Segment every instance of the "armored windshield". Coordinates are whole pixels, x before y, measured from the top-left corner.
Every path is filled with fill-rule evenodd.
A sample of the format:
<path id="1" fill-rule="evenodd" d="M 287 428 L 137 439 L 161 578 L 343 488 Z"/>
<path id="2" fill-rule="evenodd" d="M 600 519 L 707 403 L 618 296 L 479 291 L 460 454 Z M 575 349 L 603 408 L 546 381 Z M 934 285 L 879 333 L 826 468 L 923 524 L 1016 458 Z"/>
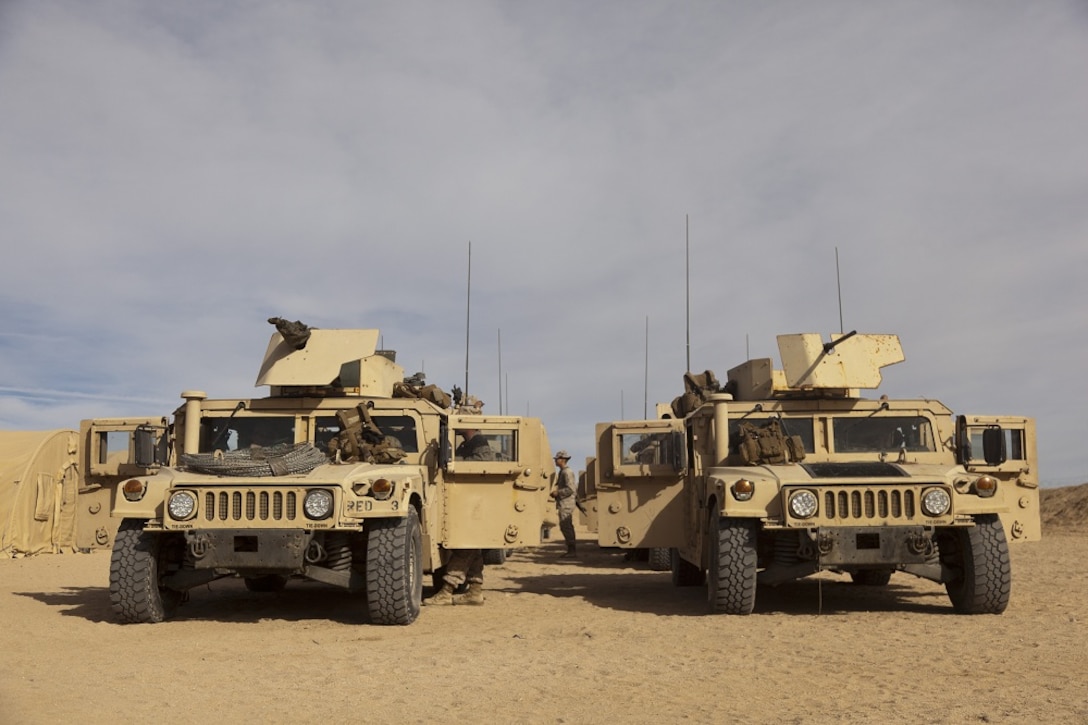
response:
<path id="1" fill-rule="evenodd" d="M 903 450 L 921 452 L 936 451 L 936 445 L 932 424 L 928 418 L 920 416 L 894 416 L 874 415 L 862 418 L 856 417 L 837 417 L 832 420 L 834 446 L 835 452 L 883 452 Z"/>
<path id="2" fill-rule="evenodd" d="M 244 449 L 254 446 L 270 447 L 274 445 L 294 443 L 295 418 L 291 417 L 254 417 L 206 418 L 201 421 L 200 452 L 210 452 L 217 449 L 227 451 Z"/>
<path id="3" fill-rule="evenodd" d="M 377 411 L 371 411 L 371 418 L 383 434 L 395 438 L 405 453 L 415 453 L 419 451 L 419 446 L 416 422 L 412 416 L 402 415 L 384 415 Z M 314 438 L 314 445 L 322 451 L 328 452 L 328 446 L 330 441 L 338 436 L 341 431 L 341 421 L 335 416 L 321 416 L 316 419 Z"/>
<path id="4" fill-rule="evenodd" d="M 803 444 L 805 451 L 811 452 L 815 450 L 814 443 L 813 417 L 794 417 L 754 416 L 750 415 L 731 419 L 730 424 L 729 438 L 733 453 L 739 452 L 737 447 L 742 439 L 739 430 L 742 424 L 747 423 L 759 428 L 764 426 L 773 419 L 778 419 L 783 433 L 788 436 L 799 436 Z"/>

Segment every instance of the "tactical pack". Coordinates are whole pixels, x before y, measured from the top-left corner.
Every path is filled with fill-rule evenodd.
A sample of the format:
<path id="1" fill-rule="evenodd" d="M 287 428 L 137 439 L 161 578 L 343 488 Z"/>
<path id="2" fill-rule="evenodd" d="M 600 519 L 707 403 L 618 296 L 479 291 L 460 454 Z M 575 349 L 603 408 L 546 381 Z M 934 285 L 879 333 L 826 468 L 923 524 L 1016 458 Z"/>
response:
<path id="1" fill-rule="evenodd" d="M 746 464 L 753 465 L 772 465 L 803 461 L 805 456 L 804 446 L 800 436 L 785 434 L 778 419 L 772 419 L 760 427 L 748 422 L 742 423 L 738 429 L 738 437 L 737 450 Z"/>

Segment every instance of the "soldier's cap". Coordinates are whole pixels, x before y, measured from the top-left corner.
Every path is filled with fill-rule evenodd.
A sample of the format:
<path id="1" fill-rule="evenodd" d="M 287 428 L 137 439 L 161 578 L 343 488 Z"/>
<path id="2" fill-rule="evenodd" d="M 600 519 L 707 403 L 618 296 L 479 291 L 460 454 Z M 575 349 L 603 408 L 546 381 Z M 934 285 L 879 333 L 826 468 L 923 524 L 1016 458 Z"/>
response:
<path id="1" fill-rule="evenodd" d="M 568 452 L 564 450 L 560 450 L 555 454 L 554 459 L 561 459 L 570 460 L 571 456 Z"/>

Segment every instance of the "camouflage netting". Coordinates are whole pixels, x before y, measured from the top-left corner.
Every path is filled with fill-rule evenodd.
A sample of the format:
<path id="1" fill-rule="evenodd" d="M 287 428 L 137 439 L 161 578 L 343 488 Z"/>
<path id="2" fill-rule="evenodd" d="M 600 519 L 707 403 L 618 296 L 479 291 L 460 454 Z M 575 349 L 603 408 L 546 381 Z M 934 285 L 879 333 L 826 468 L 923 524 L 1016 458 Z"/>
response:
<path id="1" fill-rule="evenodd" d="M 309 443 L 299 443 L 262 447 L 258 446 L 234 451 L 216 451 L 212 453 L 184 454 L 180 457 L 181 465 L 194 472 L 220 476 L 249 477 L 296 475 L 307 473 L 319 465 L 329 462 L 326 455 Z"/>

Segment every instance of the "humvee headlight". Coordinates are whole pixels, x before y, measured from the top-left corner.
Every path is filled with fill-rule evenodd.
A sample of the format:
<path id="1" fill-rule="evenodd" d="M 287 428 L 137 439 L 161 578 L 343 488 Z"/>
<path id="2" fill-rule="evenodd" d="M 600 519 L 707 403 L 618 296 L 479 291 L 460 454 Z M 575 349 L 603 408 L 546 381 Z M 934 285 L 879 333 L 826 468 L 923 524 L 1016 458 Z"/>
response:
<path id="1" fill-rule="evenodd" d="M 322 489 L 315 489 L 308 491 L 304 499 L 304 510 L 307 517 L 311 519 L 318 520 L 324 519 L 330 516 L 333 508 L 333 496 L 329 491 Z"/>
<path id="2" fill-rule="evenodd" d="M 799 490 L 790 494 L 788 501 L 789 510 L 792 516 L 801 519 L 806 519 L 815 515 L 818 509 L 818 499 L 814 492 L 807 490 Z"/>
<path id="3" fill-rule="evenodd" d="M 179 491 L 172 494 L 168 499 L 167 508 L 170 515 L 174 520 L 183 521 L 189 519 L 194 515 L 196 508 L 196 498 L 190 491 Z"/>
<path id="4" fill-rule="evenodd" d="M 371 483 L 370 495 L 379 500 L 386 500 L 392 495 L 393 489 L 393 483 L 389 480 L 384 478 L 380 478 Z"/>
<path id="5" fill-rule="evenodd" d="M 750 480 L 742 478 L 733 483 L 730 490 L 734 498 L 738 501 L 747 501 L 751 499 L 754 493 L 754 483 Z"/>
<path id="6" fill-rule="evenodd" d="M 122 492 L 126 500 L 131 501 L 140 501 L 145 495 L 147 487 L 146 482 L 138 479 L 131 479 L 122 483 Z"/>
<path id="7" fill-rule="evenodd" d="M 993 476 L 985 475 L 977 479 L 974 483 L 974 492 L 980 497 L 986 498 L 994 496 L 996 492 L 998 482 Z"/>
<path id="8" fill-rule="evenodd" d="M 924 514 L 931 517 L 939 517 L 944 515 L 950 510 L 951 504 L 951 499 L 946 489 L 933 487 L 925 490 L 922 495 L 921 502 L 921 507 Z"/>

